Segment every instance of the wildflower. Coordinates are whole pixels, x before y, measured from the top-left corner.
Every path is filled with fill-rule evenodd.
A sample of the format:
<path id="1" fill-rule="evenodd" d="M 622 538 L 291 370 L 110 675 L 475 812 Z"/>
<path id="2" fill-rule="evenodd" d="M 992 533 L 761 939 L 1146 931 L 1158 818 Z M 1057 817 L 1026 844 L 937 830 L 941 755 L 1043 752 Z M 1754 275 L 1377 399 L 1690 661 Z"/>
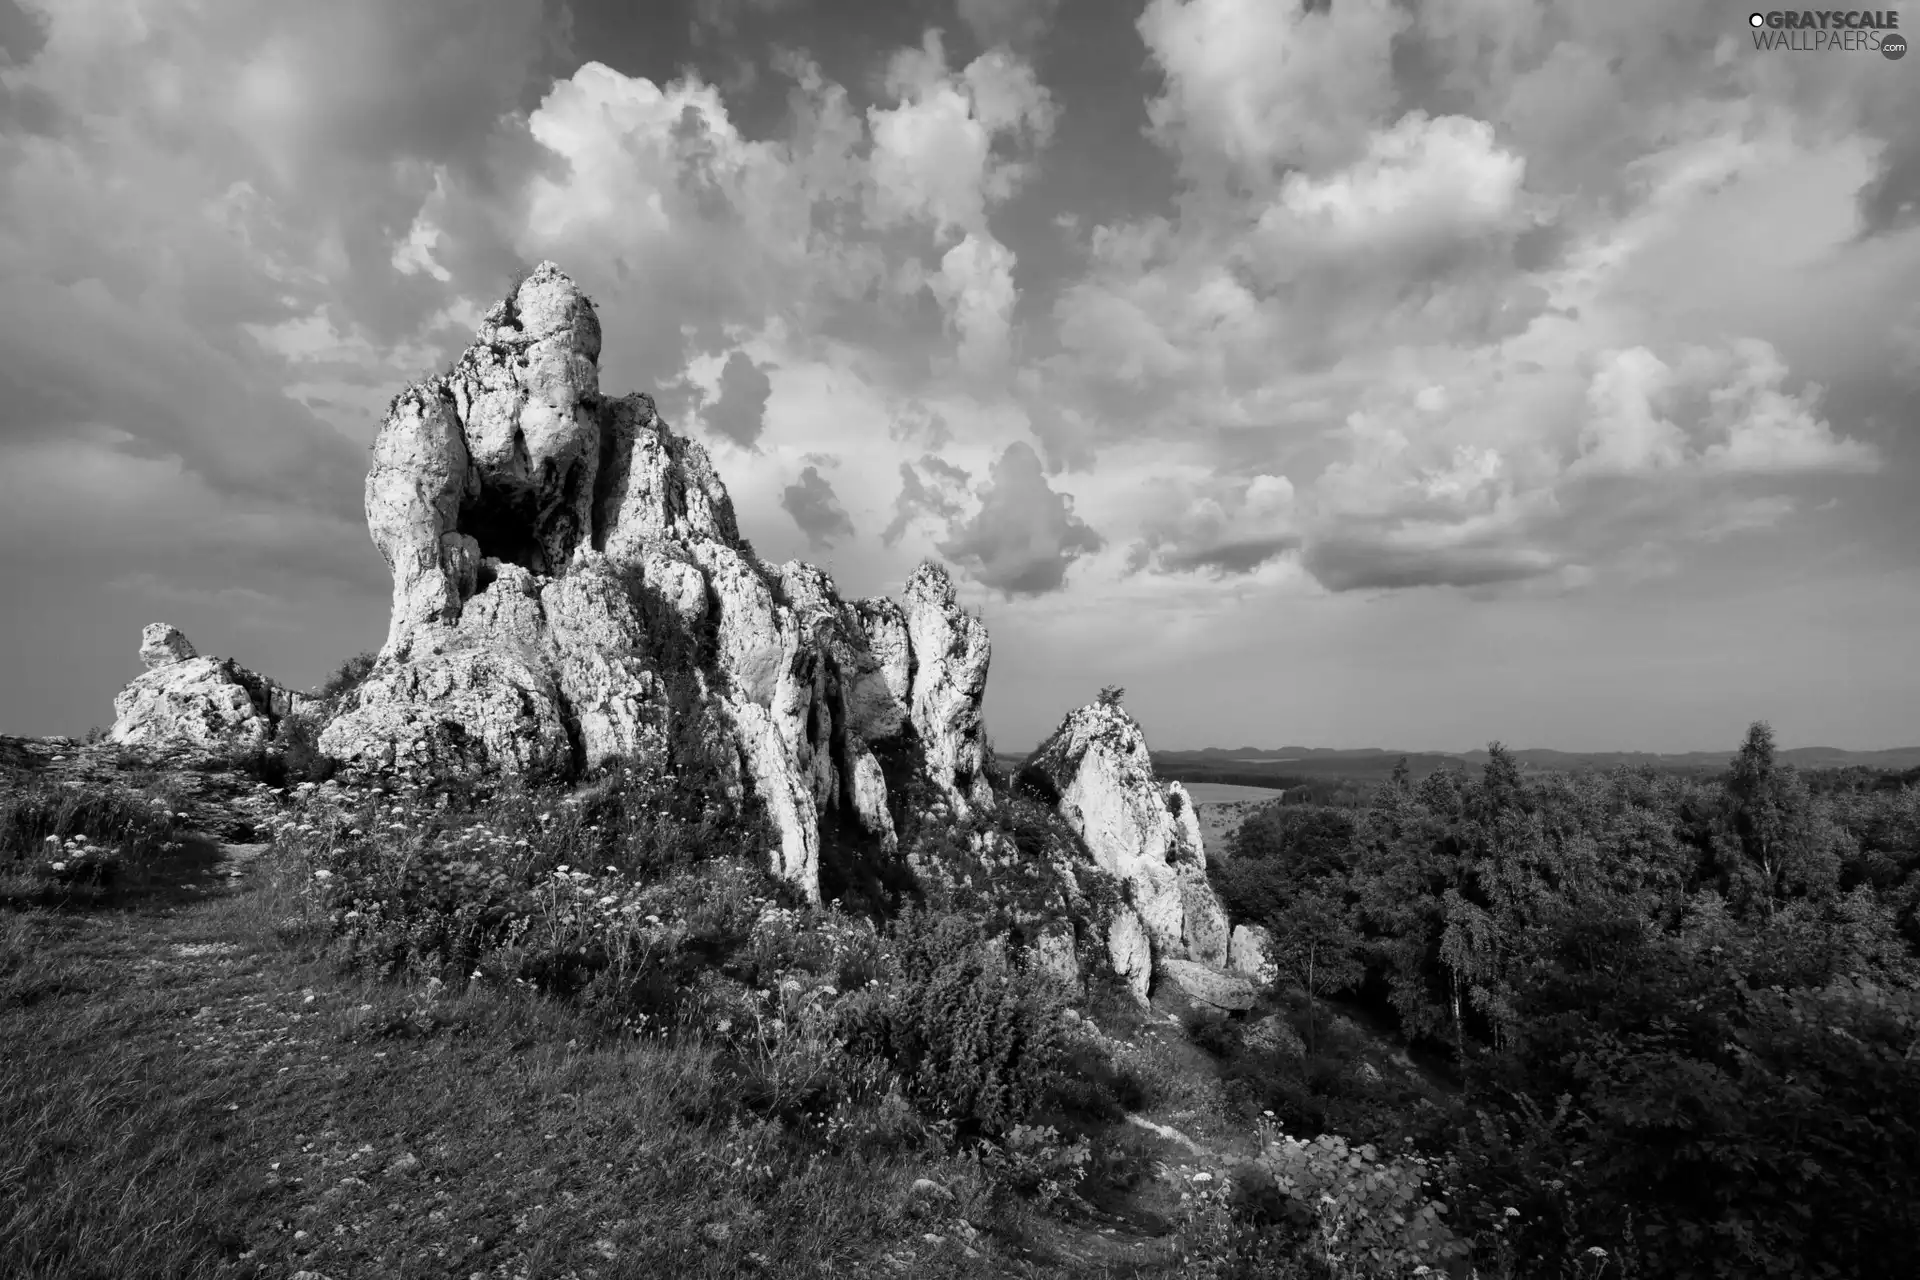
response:
<path id="1" fill-rule="evenodd" d="M 1508 1218 L 1516 1218 L 1521 1216 L 1519 1212 L 1516 1208 L 1509 1206 L 1504 1211 L 1504 1216 Z"/>
<path id="2" fill-rule="evenodd" d="M 1603 1258 L 1607 1256 L 1607 1252 L 1603 1247 L 1597 1246 L 1592 1246 L 1586 1251 L 1590 1257 Z"/>
<path id="3" fill-rule="evenodd" d="M 330 879 L 332 875 L 331 871 L 324 869 L 320 869 L 313 873 L 316 880 L 324 881 Z"/>
<path id="4" fill-rule="evenodd" d="M 66 862 L 54 862 L 50 864 L 52 870 L 56 872 L 63 872 L 66 868 Z"/>

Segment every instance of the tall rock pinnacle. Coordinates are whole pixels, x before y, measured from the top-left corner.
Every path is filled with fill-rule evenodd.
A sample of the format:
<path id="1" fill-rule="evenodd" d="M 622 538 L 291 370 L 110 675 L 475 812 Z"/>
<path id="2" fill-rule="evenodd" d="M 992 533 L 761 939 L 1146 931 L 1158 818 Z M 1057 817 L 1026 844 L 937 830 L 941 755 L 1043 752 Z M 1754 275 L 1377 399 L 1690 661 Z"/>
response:
<path id="1" fill-rule="evenodd" d="M 390 631 L 374 670 L 322 733 L 321 748 L 355 768 L 375 770 L 481 770 L 571 776 L 616 759 L 672 762 L 671 717 L 693 717 L 728 745 L 734 786 L 760 800 L 778 835 L 771 861 L 780 874 L 817 898 L 821 822 L 837 809 L 883 849 L 894 841 L 890 782 L 873 748 L 912 739 L 927 780 L 962 814 L 991 807 L 980 713 L 990 650 L 984 627 L 961 608 L 944 569 L 924 565 L 909 583 L 905 601 L 843 601 L 825 572 L 797 562 L 774 568 L 744 545 L 726 489 L 701 445 L 672 432 L 644 393 L 609 399 L 598 388 L 601 329 L 591 301 L 552 263 L 544 263 L 489 312 L 473 343 L 449 372 L 409 387 L 396 397 L 377 440 L 365 492 L 369 531 L 393 574 Z"/>

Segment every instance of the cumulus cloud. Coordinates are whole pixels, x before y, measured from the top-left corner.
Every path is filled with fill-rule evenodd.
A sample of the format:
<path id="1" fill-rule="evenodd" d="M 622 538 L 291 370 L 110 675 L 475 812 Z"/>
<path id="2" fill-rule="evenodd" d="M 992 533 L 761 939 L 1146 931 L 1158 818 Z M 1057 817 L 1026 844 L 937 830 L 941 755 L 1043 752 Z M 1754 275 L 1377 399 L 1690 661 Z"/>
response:
<path id="1" fill-rule="evenodd" d="M 1130 547 L 1127 565 L 1132 573 L 1148 567 L 1167 573 L 1202 571 L 1217 576 L 1246 574 L 1299 545 L 1294 488 L 1285 476 L 1261 475 L 1249 478 L 1199 481 L 1164 478 L 1154 485 L 1145 503 L 1153 512 L 1145 518 L 1142 536 Z"/>
<path id="2" fill-rule="evenodd" d="M 918 519 L 929 518 L 942 528 L 950 528 L 957 522 L 965 507 L 969 474 L 962 468 L 930 454 L 921 457 L 917 464 L 903 461 L 899 466 L 901 488 L 894 501 L 892 518 L 882 533 L 883 542 L 889 546 L 897 545 L 909 527 Z"/>
<path id="3" fill-rule="evenodd" d="M 830 546 L 836 539 L 854 537 L 855 530 L 851 518 L 841 506 L 831 484 L 813 464 L 802 469 L 799 479 L 783 491 L 781 505 L 815 548 Z"/>
<path id="4" fill-rule="evenodd" d="M 898 106 L 869 108 L 868 117 L 872 138 L 872 215 L 880 225 L 924 219 L 945 236 L 984 232 L 987 207 L 1010 196 L 1028 170 L 1023 156 L 1049 139 L 1056 119 L 1051 97 L 1026 63 L 1005 50 L 990 50 L 956 73 L 949 72 L 940 33 L 929 30 L 920 49 L 903 50 L 892 58 L 885 80 L 887 90 L 898 97 Z"/>
<path id="5" fill-rule="evenodd" d="M 1909 87 L 1874 89 L 1819 68 L 1733 58 L 1725 23 L 1634 0 L 1631 21 L 1589 10 L 1443 2 L 1414 11 L 1380 0 L 1311 7 L 1226 0 L 1151 0 L 1138 27 L 1166 80 L 1149 107 L 1153 136 L 1175 161 L 1184 187 L 1172 213 L 1096 224 L 1083 237 L 1088 269 L 1060 290 L 1050 314 L 1060 349 L 1026 371 L 1049 408 L 1033 420 L 1053 459 L 1058 435 L 1098 480 L 1102 454 L 1149 440 L 1200 465 L 1195 477 L 1160 481 L 1127 520 L 1127 567 L 1134 572 L 1224 574 L 1298 548 L 1302 565 L 1330 589 L 1591 581 L 1596 570 L 1771 526 L 1793 513 L 1797 485 L 1884 467 L 1888 454 L 1826 411 L 1822 382 L 1860 364 L 1807 319 L 1816 307 L 1900 368 L 1892 279 L 1920 275 L 1920 242 L 1904 245 L 1884 282 L 1838 265 L 1858 231 L 1845 185 L 1823 204 L 1816 182 L 1870 186 L 1879 227 L 1900 162 L 1858 144 L 1861 129 L 1895 132 L 1891 101 L 1920 99 Z M 1238 506 L 1256 474 L 1288 482 L 1288 510 L 1252 520 Z"/>
<path id="6" fill-rule="evenodd" d="M 1106 540 L 1074 514 L 1071 496 L 1052 490 L 1035 451 L 1023 442 L 1010 444 L 993 466 L 986 485 L 979 494 L 980 508 L 971 518 L 952 527 L 950 536 L 938 544 L 940 551 L 968 570 L 975 580 L 1008 596 L 1036 595 L 1061 589 L 1068 567 L 1081 555 L 1101 550 Z"/>
<path id="7" fill-rule="evenodd" d="M 528 119 L 533 138 L 565 164 L 531 177 L 520 247 L 527 259 L 552 258 L 595 282 L 608 340 L 602 359 L 606 376 L 639 387 L 673 380 L 695 354 L 778 323 L 798 332 L 813 332 L 849 300 L 865 297 L 884 269 L 877 248 L 830 232 L 830 211 L 858 199 L 858 119 L 850 115 L 842 93 L 802 59 L 782 64 L 801 79 L 795 141 L 759 141 L 743 138 L 718 89 L 692 76 L 662 86 L 591 62 L 555 85 Z"/>
<path id="8" fill-rule="evenodd" d="M 1374 270 L 1381 269 L 1380 254 L 1389 256 L 1397 268 L 1418 268 L 1420 257 L 1491 232 L 1518 229 L 1526 160 L 1498 145 L 1488 123 L 1460 116 L 1431 117 L 1414 110 L 1370 137 L 1365 153 L 1348 166 L 1317 177 L 1298 169 L 1282 179 L 1277 200 L 1259 216 L 1259 229 L 1275 256 L 1344 257 L 1367 255 Z"/>
<path id="9" fill-rule="evenodd" d="M 1009 334 L 1012 312 L 1017 299 L 1013 279 L 1014 254 L 992 238 L 971 233 L 943 255 L 940 273 L 929 282 L 933 292 L 948 314 L 959 337 L 957 357 L 961 366 L 971 374 L 989 374 L 1004 365 L 1009 355 Z"/>
<path id="10" fill-rule="evenodd" d="M 1349 162 L 1363 150 L 1369 130 L 1395 101 L 1390 45 L 1409 22 L 1405 12 L 1388 0 L 1348 0 L 1321 8 L 1256 0 L 1150 0 L 1138 22 L 1140 33 L 1166 74 L 1166 92 L 1148 105 L 1152 128 L 1176 152 L 1188 177 L 1203 183 L 1233 181 L 1265 188 L 1286 168 L 1303 167 L 1312 171 Z"/>

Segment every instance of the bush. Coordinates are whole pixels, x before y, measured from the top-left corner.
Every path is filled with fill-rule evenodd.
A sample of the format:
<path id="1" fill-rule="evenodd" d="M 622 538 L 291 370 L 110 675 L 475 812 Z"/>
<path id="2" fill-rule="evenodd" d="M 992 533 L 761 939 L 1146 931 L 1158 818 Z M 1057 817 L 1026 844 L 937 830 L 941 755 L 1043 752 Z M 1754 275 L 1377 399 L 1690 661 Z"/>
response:
<path id="1" fill-rule="evenodd" d="M 40 781 L 15 782 L 0 794 L 0 856 L 19 862 L 35 859 L 46 862 L 49 847 L 85 844 L 113 850 L 119 859 L 142 860 L 158 855 L 172 843 L 176 832 L 174 814 L 166 797 L 149 797 L 115 787 L 68 787 Z"/>
<path id="2" fill-rule="evenodd" d="M 377 653 L 364 651 L 343 662 L 317 689 L 318 696 L 331 705 L 338 706 L 345 697 L 363 683 L 372 670 L 377 660 Z"/>
<path id="3" fill-rule="evenodd" d="M 1191 1042 L 1215 1058 L 1230 1057 L 1240 1046 L 1240 1034 L 1224 1015 L 1193 1005 L 1181 1017 L 1182 1026 Z"/>
<path id="4" fill-rule="evenodd" d="M 1344 1274 L 1402 1275 L 1421 1267 L 1443 1270 L 1470 1250 L 1448 1225 L 1448 1206 L 1436 1197 L 1439 1170 L 1416 1154 L 1385 1160 L 1371 1144 L 1352 1147 L 1341 1137 L 1324 1135 L 1308 1143 L 1263 1125 L 1262 1152 L 1255 1162 L 1273 1179 L 1274 1186 L 1295 1203 L 1297 1216 L 1310 1220 L 1323 1259 Z"/>
<path id="5" fill-rule="evenodd" d="M 1052 982 L 1011 967 L 975 919 L 909 909 L 896 924 L 899 972 L 884 1004 L 851 1012 L 843 1025 L 851 1047 L 887 1061 L 901 1074 L 911 1096 L 930 1115 L 954 1122 L 963 1133 L 1001 1137 L 1059 1095 L 1070 1048 L 1061 1016 L 1063 1004 Z"/>
<path id="6" fill-rule="evenodd" d="M 314 781 L 323 782 L 331 778 L 338 769 L 338 763 L 319 748 L 319 726 L 306 716 L 291 716 L 282 720 L 278 729 L 279 778 L 262 777 L 272 786 L 283 786 L 290 782 Z"/>
<path id="7" fill-rule="evenodd" d="M 998 1185 L 1017 1194 L 1033 1195 L 1045 1209 L 1062 1196 L 1072 1192 L 1086 1175 L 1091 1146 L 1083 1139 L 1065 1141 L 1052 1126 L 1032 1126 L 1016 1123 L 1000 1143 L 987 1149 L 983 1164 Z"/>

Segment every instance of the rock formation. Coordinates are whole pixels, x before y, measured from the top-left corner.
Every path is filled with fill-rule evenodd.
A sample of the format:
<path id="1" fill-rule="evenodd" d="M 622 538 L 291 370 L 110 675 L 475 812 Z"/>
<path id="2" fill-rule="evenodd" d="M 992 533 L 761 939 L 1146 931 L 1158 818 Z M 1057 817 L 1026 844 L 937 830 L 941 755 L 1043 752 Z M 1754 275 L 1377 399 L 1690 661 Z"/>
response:
<path id="1" fill-rule="evenodd" d="M 1206 877 L 1204 848 L 1194 805 L 1179 782 L 1158 783 L 1140 726 L 1118 703 L 1100 700 L 1072 712 L 1020 769 L 1021 783 L 1054 804 L 1084 842 L 1095 863 L 1125 885 L 1129 900 L 1108 930 L 1109 957 L 1114 969 L 1143 1000 L 1156 971 L 1170 978 L 1196 998 L 1220 1005 L 1227 986 L 1236 990 L 1222 1007 L 1241 1007 L 1243 979 L 1226 973 L 1230 927 Z M 1198 982 L 1189 968 L 1166 966 L 1175 959 L 1219 971 L 1219 981 Z"/>
<path id="2" fill-rule="evenodd" d="M 139 656 L 147 669 L 114 698 L 116 718 L 108 739 L 122 745 L 157 747 L 191 747 L 214 751 L 260 750 L 273 740 L 282 720 L 309 708 L 311 699 L 284 688 L 227 658 L 202 657 L 178 627 L 156 623 L 143 628 Z"/>
<path id="3" fill-rule="evenodd" d="M 962 610 L 944 569 L 924 564 L 909 581 L 903 600 L 842 601 L 826 573 L 805 563 L 765 564 L 740 537 L 730 498 L 702 447 L 668 429 L 645 394 L 605 397 L 598 387 L 599 323 L 591 302 L 549 262 L 489 311 L 475 341 L 449 372 L 409 387 L 395 398 L 376 443 L 365 495 L 369 529 L 393 576 L 391 627 L 375 667 L 322 732 L 320 747 L 352 769 L 490 771 L 570 777 L 614 759 L 673 762 L 675 722 L 695 725 L 694 739 L 726 744 L 718 766 L 733 793 L 757 796 L 778 834 L 774 869 L 817 898 L 820 824 L 837 809 L 886 849 L 895 841 L 885 757 L 921 772 L 960 815 L 991 806 L 979 710 L 990 654 L 984 627 Z"/>
<path id="4" fill-rule="evenodd" d="M 1269 930 L 1265 926 L 1241 924 L 1233 926 L 1228 949 L 1227 967 L 1232 971 L 1261 982 L 1271 982 L 1276 975 L 1276 967 L 1272 959 L 1272 942 Z"/>

